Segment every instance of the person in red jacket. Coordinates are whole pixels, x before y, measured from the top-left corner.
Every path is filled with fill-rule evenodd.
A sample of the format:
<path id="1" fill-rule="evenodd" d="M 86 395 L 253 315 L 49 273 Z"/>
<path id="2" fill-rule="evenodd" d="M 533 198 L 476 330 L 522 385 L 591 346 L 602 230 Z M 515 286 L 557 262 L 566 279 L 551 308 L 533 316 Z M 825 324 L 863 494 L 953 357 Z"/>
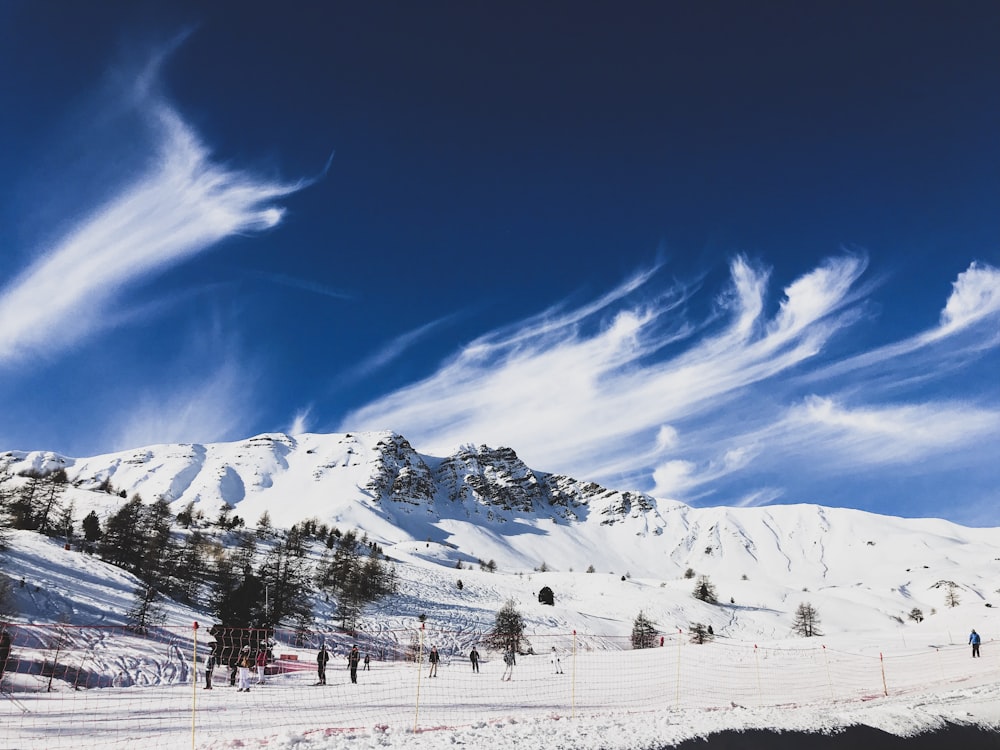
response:
<path id="1" fill-rule="evenodd" d="M 257 673 L 257 679 L 256 684 L 260 685 L 264 683 L 266 660 L 267 662 L 266 652 L 263 648 L 258 651 L 255 662 Z"/>

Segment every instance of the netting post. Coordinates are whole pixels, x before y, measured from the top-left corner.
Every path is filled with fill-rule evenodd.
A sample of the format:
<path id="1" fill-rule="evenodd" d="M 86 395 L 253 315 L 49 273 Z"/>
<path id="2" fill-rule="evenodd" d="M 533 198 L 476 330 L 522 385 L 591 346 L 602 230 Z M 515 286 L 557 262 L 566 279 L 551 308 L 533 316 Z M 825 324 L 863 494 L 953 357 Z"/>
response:
<path id="1" fill-rule="evenodd" d="M 882 652 L 880 652 L 880 662 L 884 694 L 886 696 L 888 696 L 886 677 L 885 673 L 884 660 Z"/>
<path id="2" fill-rule="evenodd" d="M 571 710 L 572 718 L 575 718 L 575 693 L 576 671 L 577 636 L 577 632 L 574 628 L 572 632 L 573 636 L 573 649 L 572 656 L 571 679 Z"/>
<path id="3" fill-rule="evenodd" d="M 758 705 L 763 705 L 762 689 L 759 665 L 759 653 L 757 644 L 754 644 L 755 670 L 758 688 Z"/>
<path id="4" fill-rule="evenodd" d="M 196 719 L 197 713 L 196 709 L 198 682 L 198 665 L 197 648 L 198 642 L 197 638 L 199 625 L 197 621 L 193 621 L 193 658 L 191 674 L 192 674 L 192 707 L 191 730 L 191 742 L 192 750 L 195 750 L 196 744 Z"/>
<path id="5" fill-rule="evenodd" d="M 675 686 L 675 707 L 680 708 L 680 694 L 681 672 L 681 651 L 682 631 L 678 628 L 678 645 L 677 662 Z"/>
<path id="6" fill-rule="evenodd" d="M 830 697 L 831 701 L 834 700 L 834 694 L 832 685 L 832 681 L 829 664 L 827 651 L 825 645 L 822 645 L 822 649 L 828 680 L 828 684 L 830 692 Z"/>
<path id="7" fill-rule="evenodd" d="M 418 732 L 418 725 L 422 664 L 422 658 L 424 643 L 424 638 L 425 624 L 421 623 L 419 634 L 419 640 L 418 651 L 416 655 L 417 687 L 416 686 L 415 709 L 414 732 Z"/>

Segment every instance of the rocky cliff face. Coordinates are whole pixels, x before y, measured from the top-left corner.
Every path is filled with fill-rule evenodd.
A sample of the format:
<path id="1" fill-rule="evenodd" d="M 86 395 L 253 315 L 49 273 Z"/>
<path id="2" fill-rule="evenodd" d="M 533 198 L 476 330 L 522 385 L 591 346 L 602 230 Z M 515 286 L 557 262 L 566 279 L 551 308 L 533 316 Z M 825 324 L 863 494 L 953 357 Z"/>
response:
<path id="1" fill-rule="evenodd" d="M 307 516 L 340 515 L 345 503 L 360 503 L 384 513 L 426 511 L 429 520 L 451 515 L 502 522 L 533 516 L 573 523 L 599 516 L 601 524 L 615 524 L 656 510 L 656 501 L 641 493 L 613 491 L 593 483 L 530 469 L 510 447 L 465 446 L 445 458 L 420 455 L 401 434 L 388 432 L 289 436 L 281 434 L 260 435 L 234 443 L 152 446 L 78 460 L 47 452 L 8 452 L 0 456 L 0 474 L 14 480 L 27 472 L 44 473 L 65 467 L 73 486 L 85 491 L 111 486 L 129 496 L 138 491 L 148 503 L 162 497 L 178 509 L 190 501 L 214 515 L 221 503 L 229 503 L 241 514 L 244 501 L 255 515 L 266 507 L 272 517 L 289 516 L 291 524 Z"/>
<path id="2" fill-rule="evenodd" d="M 486 507 L 490 520 L 509 520 L 521 515 L 538 515 L 558 518 L 570 522 L 583 520 L 591 512 L 600 514 L 603 524 L 613 524 L 655 509 L 655 501 L 649 496 L 634 492 L 610 490 L 594 483 L 531 470 L 510 447 L 466 446 L 441 460 L 431 469 L 427 460 L 415 451 L 401 435 L 392 435 L 378 442 L 372 480 L 367 487 L 382 500 L 415 505 L 430 505 L 436 500 L 454 505 Z"/>
<path id="3" fill-rule="evenodd" d="M 371 479 L 365 487 L 374 494 L 376 499 L 412 505 L 431 505 L 436 492 L 435 482 L 430 469 L 421 457 L 403 436 L 394 433 L 376 442 Z"/>

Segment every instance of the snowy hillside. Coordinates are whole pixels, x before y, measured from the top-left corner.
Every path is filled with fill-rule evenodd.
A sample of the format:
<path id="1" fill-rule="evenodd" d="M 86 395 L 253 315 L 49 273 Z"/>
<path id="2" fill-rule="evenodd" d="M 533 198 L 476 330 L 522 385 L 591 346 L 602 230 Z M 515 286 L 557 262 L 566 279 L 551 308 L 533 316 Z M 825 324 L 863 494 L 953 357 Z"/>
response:
<path id="1" fill-rule="evenodd" d="M 263 435 L 233 444 L 161 445 L 78 460 L 44 452 L 8 452 L 0 456 L 0 474 L 15 484 L 26 471 L 66 470 L 70 485 L 63 502 L 72 503 L 76 522 L 93 508 L 102 518 L 137 492 L 147 501 L 164 497 L 175 513 L 191 505 L 211 521 L 225 503 L 251 527 L 266 510 L 275 526 L 286 527 L 308 518 L 365 533 L 399 563 L 405 597 L 381 604 L 379 618 L 413 616 L 422 607 L 432 619 L 438 609 L 488 629 L 499 602 L 509 595 L 530 604 L 543 584 L 557 592 L 556 606 L 539 608 L 536 625 L 559 630 L 593 631 L 595 620 L 618 635 L 627 633 L 639 608 L 664 626 L 682 628 L 699 621 L 732 638 L 760 639 L 787 638 L 796 606 L 806 598 L 824 614 L 825 633 L 901 627 L 914 607 L 942 619 L 949 590 L 966 611 L 974 607 L 979 618 L 992 614 L 990 605 L 999 602 L 1000 529 L 974 529 L 935 519 L 906 519 L 811 505 L 701 509 L 528 469 L 512 450 L 467 447 L 444 459 L 418 454 L 401 435 L 386 433 Z M 714 607 L 691 599 L 692 573 L 710 576 L 723 606 Z M 480 572 L 479 562 L 493 560 L 502 576 Z M 453 587 L 459 576 L 472 585 L 459 592 Z M 61 605 L 45 616 L 56 617 L 67 605 Z M 85 608 L 74 619 L 89 620 Z"/>
<path id="2" fill-rule="evenodd" d="M 156 446 L 86 459 L 13 451 L 0 455 L 0 476 L 8 490 L 26 482 L 28 473 L 67 472 L 62 504 L 73 509 L 74 528 L 91 509 L 104 519 L 138 492 L 147 502 L 163 497 L 174 511 L 201 511 L 201 531 L 228 539 L 213 523 L 224 503 L 252 529 L 265 511 L 279 528 L 308 519 L 364 533 L 380 546 L 398 574 L 399 590 L 362 610 L 356 634 L 337 630 L 336 602 L 319 593 L 313 600 L 313 627 L 306 638 L 289 630 L 276 633 L 275 653 L 293 659 L 242 703 L 221 690 L 191 706 L 213 618 L 209 608 L 166 601 L 163 626 L 144 639 L 125 630 L 139 580 L 80 549 L 79 541 L 11 530 L 0 568 L 12 584 L 7 628 L 14 632 L 17 666 L 3 677 L 1 746 L 76 748 L 98 736 L 105 747 L 281 747 L 302 750 L 343 750 L 361 739 L 372 746 L 428 749 L 447 744 L 502 748 L 557 746 L 586 750 L 655 747 L 720 731 L 755 727 L 828 732 L 862 724 L 902 736 L 962 723 L 1000 730 L 1000 684 L 995 680 L 1000 529 L 971 529 L 936 519 L 905 519 L 812 505 L 702 509 L 531 470 L 509 449 L 467 447 L 448 457 L 421 456 L 399 434 L 366 433 L 335 435 L 266 435 L 231 444 Z M 467 654 L 495 624 L 497 610 L 511 600 L 523 617 L 530 651 L 519 660 L 517 688 L 502 688 L 500 655 L 484 649 L 484 682 L 467 670 Z M 314 649 L 325 641 L 340 658 L 357 639 L 381 656 L 361 689 L 336 670 L 332 696 L 315 693 Z M 423 668 L 406 658 L 417 638 L 441 649 L 445 679 L 422 689 Z M 632 649 L 630 635 L 639 612 L 653 622 L 662 647 L 647 655 Z M 821 638 L 803 638 L 794 631 L 795 612 L 804 603 L 816 609 Z M 985 659 L 970 659 L 966 640 L 971 627 L 983 634 Z M 718 601 L 699 601 L 692 592 L 701 575 L 712 581 Z M 567 681 L 553 683 L 551 650 L 565 659 Z M 715 635 L 709 646 L 691 645 L 691 634 L 700 624 Z M 542 586 L 554 591 L 552 606 L 538 601 Z M 73 668 L 54 680 L 56 662 Z M 73 690 L 80 680 L 97 689 Z M 225 667 L 216 676 L 227 689 Z"/>

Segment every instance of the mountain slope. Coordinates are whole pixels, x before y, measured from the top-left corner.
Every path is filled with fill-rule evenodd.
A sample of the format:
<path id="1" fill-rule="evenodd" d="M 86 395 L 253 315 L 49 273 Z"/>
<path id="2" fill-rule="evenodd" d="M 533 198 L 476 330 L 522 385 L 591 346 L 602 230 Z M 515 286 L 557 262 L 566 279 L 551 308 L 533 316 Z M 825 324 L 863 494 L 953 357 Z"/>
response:
<path id="1" fill-rule="evenodd" d="M 8 452 L 0 456 L 0 473 L 16 484 L 24 472 L 65 469 L 71 485 L 66 494 L 78 520 L 92 509 L 104 516 L 137 492 L 147 501 L 163 497 L 176 513 L 190 504 L 210 521 L 226 503 L 252 527 L 265 510 L 275 525 L 285 527 L 311 517 L 346 529 L 358 528 L 380 544 L 400 568 L 406 595 L 383 601 L 377 608 L 382 621 L 461 608 L 470 628 L 487 629 L 501 601 L 509 595 L 531 607 L 531 616 L 552 630 L 593 629 L 602 622 L 616 634 L 628 634 L 633 616 L 642 608 L 663 626 L 685 628 L 696 620 L 732 637 L 781 638 L 788 636 L 795 607 L 806 599 L 821 611 L 827 632 L 900 626 L 914 606 L 927 613 L 945 608 L 945 591 L 953 583 L 964 608 L 988 608 L 997 589 L 1000 529 L 974 529 L 935 519 L 905 519 L 813 505 L 697 509 L 678 503 L 529 469 L 510 448 L 465 447 L 445 458 L 421 455 L 399 434 L 381 433 L 262 435 L 239 442 L 199 445 L 163 445 L 80 459 L 44 452 Z M 691 573 L 708 575 L 718 590 L 720 607 L 693 600 Z M 545 607 L 533 600 L 542 584 L 557 591 L 556 607 Z M 593 611 L 593 594 L 600 589 L 610 606 Z M 499 576 L 478 570 L 480 561 L 495 561 Z M 453 591 L 458 577 L 472 585 Z"/>

